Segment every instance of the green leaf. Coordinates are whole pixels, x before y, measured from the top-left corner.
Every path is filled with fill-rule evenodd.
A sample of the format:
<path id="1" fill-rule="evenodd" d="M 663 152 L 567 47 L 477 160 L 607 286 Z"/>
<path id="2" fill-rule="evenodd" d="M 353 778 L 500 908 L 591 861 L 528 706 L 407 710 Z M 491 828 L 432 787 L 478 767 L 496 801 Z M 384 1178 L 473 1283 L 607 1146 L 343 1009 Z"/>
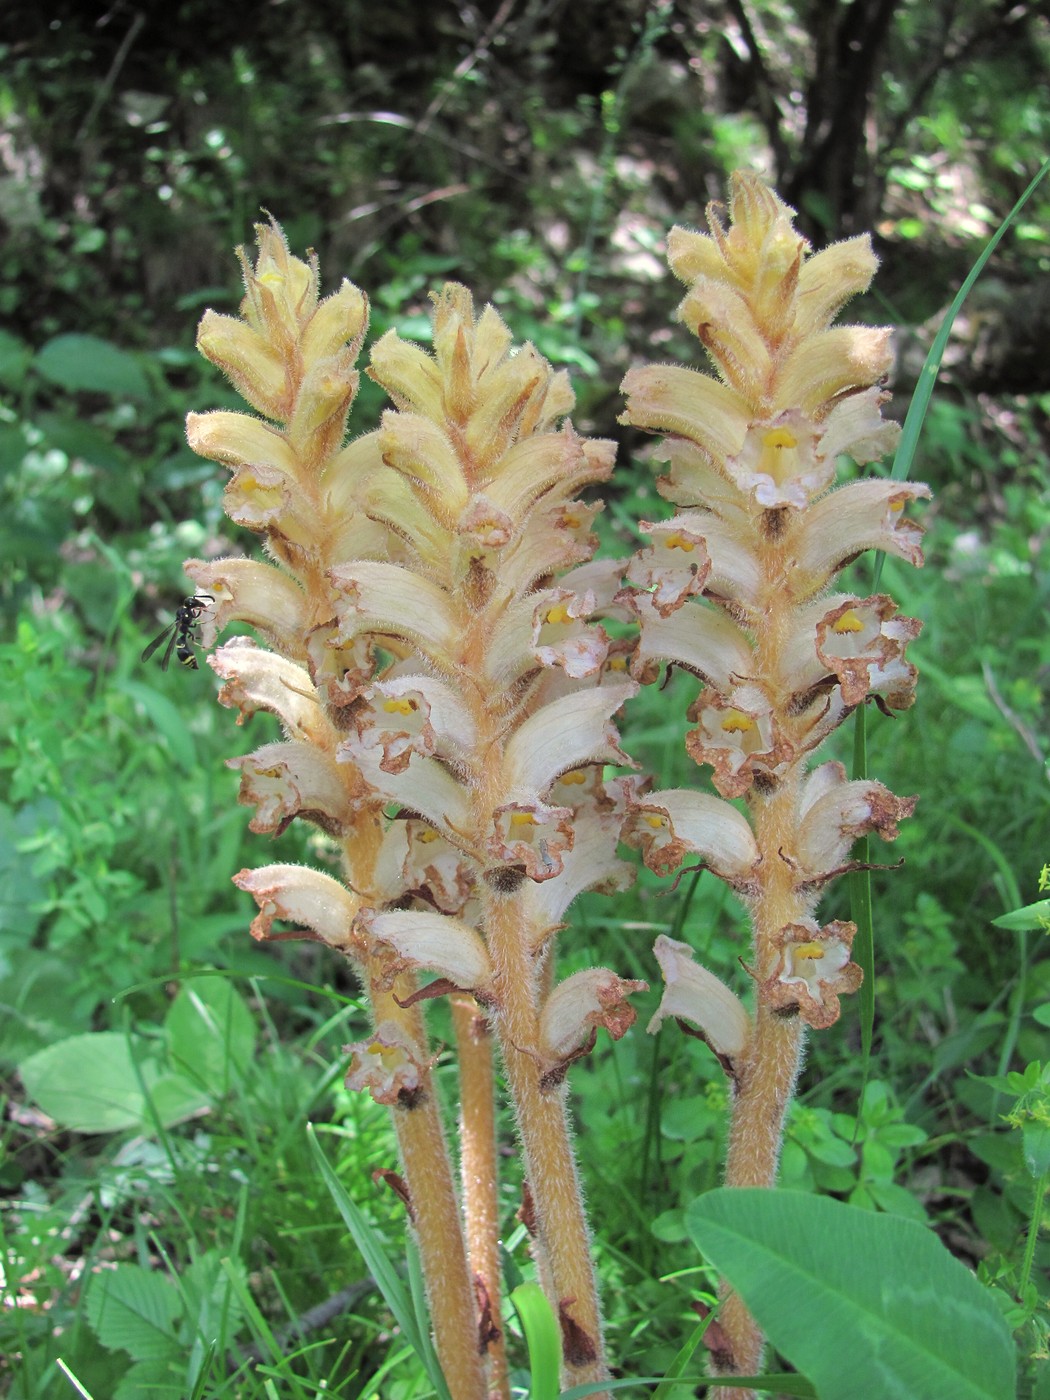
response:
<path id="1" fill-rule="evenodd" d="M 1012 931 L 1019 931 L 1036 928 L 1046 929 L 1050 920 L 1050 899 L 1043 899 L 1032 904 L 1012 910 L 1007 913 L 992 920 L 993 926 Z"/>
<path id="2" fill-rule="evenodd" d="M 81 1132 L 110 1132 L 138 1126 L 142 1123 L 144 1103 L 140 1080 L 133 1063 L 127 1037 L 114 1031 L 69 1037 L 35 1054 L 20 1064 L 19 1070 L 28 1095 L 61 1126 Z"/>
<path id="3" fill-rule="evenodd" d="M 247 1287 L 245 1267 L 241 1259 L 226 1259 L 214 1248 L 200 1256 L 179 1273 L 179 1286 L 187 1319 L 198 1343 L 219 1337 L 229 1338 L 235 1335 L 241 1323 L 244 1311 L 239 1296 L 240 1288 L 234 1286 L 231 1274 L 235 1274 L 243 1287 Z"/>
<path id="4" fill-rule="evenodd" d="M 991 1296 L 925 1227 L 898 1217 L 872 1214 L 832 1200 L 789 1191 L 723 1188 L 690 1202 L 686 1214 L 693 1241 L 740 1293 L 774 1346 L 814 1383 L 821 1400 L 964 1400 L 1011 1400 L 1015 1393 L 1015 1355 L 1010 1334 Z"/>
<path id="5" fill-rule="evenodd" d="M 36 417 L 35 425 L 43 435 L 43 441 L 47 448 L 62 451 L 73 461 L 80 461 L 112 475 L 126 495 L 134 495 L 131 489 L 134 478 L 129 468 L 129 460 L 114 440 L 112 432 L 66 412 L 62 413 L 41 413 Z"/>
<path id="6" fill-rule="evenodd" d="M 549 1302 L 541 1288 L 536 1283 L 523 1283 L 511 1293 L 510 1300 L 519 1317 L 527 1344 L 531 1377 L 530 1400 L 558 1400 L 561 1357 L 561 1343 L 559 1326 Z"/>
<path id="7" fill-rule="evenodd" d="M 56 828 L 61 822 L 61 812 L 58 804 L 48 797 L 30 802 L 16 809 L 0 803 L 0 947 L 9 944 L 16 948 L 28 946 L 40 921 L 40 914 L 33 911 L 33 906 L 42 903 L 47 892 L 45 884 L 33 872 L 31 859 L 26 856 L 23 844 L 41 832 Z"/>
<path id="8" fill-rule="evenodd" d="M 23 947 L 0 953 L 0 1064 L 14 1065 L 49 1045 L 67 1038 L 71 1031 L 87 1030 L 90 1024 L 90 1006 L 69 1002 L 69 966 L 58 954 L 31 947 Z"/>
<path id="9" fill-rule="evenodd" d="M 197 1086 L 175 1074 L 160 1075 L 155 1065 L 147 1061 L 136 1066 L 128 1039 L 117 1032 L 100 1032 L 68 1037 L 22 1060 L 18 1068 L 28 1095 L 60 1126 L 84 1133 L 116 1132 L 131 1128 L 152 1132 L 158 1119 L 166 1125 L 179 1121 L 208 1102 Z M 151 1096 L 147 1102 L 142 1086 Z"/>
<path id="10" fill-rule="evenodd" d="M 112 1400 L 185 1400 L 185 1367 L 180 1356 L 141 1361 L 128 1368 L 112 1393 Z"/>
<path id="11" fill-rule="evenodd" d="M 1037 1179 L 1050 1170 L 1050 1125 L 1036 1121 L 1028 1121 L 1022 1129 L 1022 1137 L 1025 1163 L 1030 1173 Z"/>
<path id="12" fill-rule="evenodd" d="M 131 1264 L 118 1264 L 115 1269 L 93 1275 L 86 1299 L 87 1319 L 103 1346 L 126 1351 L 137 1361 L 154 1361 L 180 1357 L 182 1350 L 176 1334 L 175 1323 L 180 1310 L 179 1298 L 174 1286 L 166 1276 Z"/>
<path id="13" fill-rule="evenodd" d="M 233 1076 L 242 1077 L 253 1059 L 256 1042 L 255 1024 L 247 1006 L 227 977 L 197 977 L 183 984 L 164 1019 L 172 1062 L 196 1083 L 209 1089 L 213 1096 L 225 1093 Z"/>
<path id="14" fill-rule="evenodd" d="M 32 349 L 9 331 L 0 329 L 0 384 L 12 389 L 17 388 L 22 382 L 27 367 L 32 357 Z"/>
<path id="15" fill-rule="evenodd" d="M 56 336 L 44 345 L 35 358 L 35 368 L 49 381 L 66 390 L 96 392 L 120 398 L 148 399 L 150 392 L 149 382 L 137 358 L 106 340 L 92 335 L 70 333 Z"/>

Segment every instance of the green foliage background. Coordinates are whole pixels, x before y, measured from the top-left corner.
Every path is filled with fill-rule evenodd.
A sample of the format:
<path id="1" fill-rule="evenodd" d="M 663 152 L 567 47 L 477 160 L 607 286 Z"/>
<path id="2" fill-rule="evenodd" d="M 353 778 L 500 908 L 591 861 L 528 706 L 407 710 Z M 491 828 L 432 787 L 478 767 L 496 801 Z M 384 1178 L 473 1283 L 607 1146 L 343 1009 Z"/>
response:
<path id="1" fill-rule="evenodd" d="M 192 346 L 199 312 L 237 306 L 236 246 L 265 208 L 282 221 L 295 251 L 316 247 L 327 287 L 347 274 L 370 293 L 373 337 L 390 326 L 425 336 L 427 292 L 449 277 L 494 300 L 514 332 L 573 373 L 581 430 L 620 439 L 619 466 L 600 525 L 606 550 L 629 551 L 639 521 L 661 511 L 642 443 L 616 425 L 619 380 L 632 363 L 697 358 L 670 316 L 679 294 L 661 263 L 661 240 L 672 222 L 697 224 L 736 164 L 764 170 L 795 205 L 815 245 L 871 227 L 884 264 L 854 316 L 900 327 L 895 407 L 901 417 L 939 313 L 1047 153 L 1050 28 L 1045 4 L 893 0 L 864 4 L 524 0 L 460 5 L 311 0 L 255 6 L 9 0 L 0 17 L 0 1066 L 7 1109 L 0 1132 L 0 1394 L 67 1396 L 70 1373 L 94 1396 L 336 1394 L 402 1400 L 431 1393 L 423 1368 L 378 1296 L 319 1175 L 304 1127 L 312 1119 L 349 1195 L 398 1258 L 401 1208 L 369 1176 L 394 1160 L 384 1112 L 342 1090 L 342 1048 L 366 1023 L 348 972 L 312 945 L 262 953 L 246 937 L 250 911 L 228 879 L 243 864 L 327 857 L 312 834 L 291 830 L 271 849 L 249 836 L 224 759 L 269 737 L 232 728 L 208 671 L 164 675 L 138 656 L 183 595 L 182 557 L 254 549 L 222 516 L 220 475 L 185 447 L 184 412 L 236 403 Z M 1025 1252 L 1028 1224 L 1044 1193 L 1050 969 L 1044 930 L 994 927 L 996 917 L 1039 900 L 1050 851 L 1047 784 L 1050 581 L 1048 195 L 1041 189 L 999 250 L 957 326 L 913 473 L 935 489 L 923 572 L 887 565 L 881 585 L 922 620 L 919 702 L 900 720 L 869 719 L 869 770 L 895 791 L 922 795 L 893 852 L 906 866 L 875 878 L 877 1008 L 872 1060 L 864 1065 L 855 1008 L 814 1042 L 783 1154 L 783 1184 L 925 1223 L 990 1287 L 1016 1335 L 1023 1396 L 1047 1400 L 1045 1240 Z M 664 1375 L 696 1321 L 689 1304 L 715 1277 L 689 1236 L 689 1203 L 719 1182 L 725 1083 L 705 1047 L 666 1032 L 651 1041 L 639 1030 L 573 1070 L 582 1171 L 600 1215 L 599 1254 L 613 1353 L 629 1375 Z M 734 976 L 743 918 L 716 880 L 688 877 L 673 891 L 644 872 L 629 897 L 581 901 L 565 955 L 652 980 L 651 941 L 661 930 L 689 938 L 707 964 Z M 694 781 L 680 749 L 689 688 L 680 677 L 630 710 L 624 742 L 663 785 Z M 508 1171 L 505 1246 L 510 1284 L 530 1269 Z M 381 396 L 363 389 L 351 427 L 371 428 Z M 826 903 L 827 918 L 849 916 L 843 882 Z"/>

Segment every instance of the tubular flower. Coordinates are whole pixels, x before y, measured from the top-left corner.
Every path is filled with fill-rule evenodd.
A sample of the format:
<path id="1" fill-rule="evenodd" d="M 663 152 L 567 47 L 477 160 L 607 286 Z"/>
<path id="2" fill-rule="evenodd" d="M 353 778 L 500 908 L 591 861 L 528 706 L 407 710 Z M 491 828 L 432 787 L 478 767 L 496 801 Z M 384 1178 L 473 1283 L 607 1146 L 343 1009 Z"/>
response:
<path id="1" fill-rule="evenodd" d="M 623 889 L 630 871 L 615 855 L 627 789 L 601 780 L 604 764 L 627 765 L 613 717 L 639 687 L 600 619 L 628 620 L 620 565 L 593 563 L 595 506 L 579 496 L 612 471 L 613 444 L 582 438 L 565 419 L 574 401 L 567 381 L 527 345 L 514 349 L 508 329 L 491 306 L 478 314 L 466 289 L 450 283 L 435 298 L 432 354 L 390 331 L 373 347 L 369 372 L 393 402 L 376 431 L 345 441 L 369 309 L 351 283 L 322 299 L 316 261 L 293 258 L 276 223 L 259 227 L 255 265 L 241 254 L 246 293 L 238 317 L 205 313 L 197 344 L 226 374 L 254 411 L 190 414 L 190 446 L 230 471 L 224 502 L 231 519 L 261 536 L 270 560 L 191 560 L 186 569 L 204 599 L 200 635 L 209 648 L 229 622 L 249 623 L 264 645 L 235 637 L 210 658 L 240 724 L 260 710 L 277 718 L 284 736 L 234 760 L 254 831 L 278 834 L 297 817 L 318 826 L 342 849 L 342 880 L 294 866 L 271 866 L 236 877 L 260 908 L 251 930 L 257 939 L 314 938 L 352 959 L 371 1002 L 375 1034 L 352 1047 L 348 1083 L 392 1107 L 442 1364 L 454 1400 L 507 1400 L 510 1386 L 498 1334 L 484 1319 L 499 1314 L 499 1254 L 478 1235 L 469 1198 L 461 1218 L 432 1073 L 423 1002 L 453 990 L 453 1020 L 471 1042 L 462 1088 L 465 1115 L 492 1094 L 489 1029 L 499 1038 L 515 1103 L 554 1308 L 563 1321 L 566 1383 L 604 1381 L 599 1310 L 567 1125 L 564 1080 L 569 1064 L 590 1049 L 601 1025 L 617 1038 L 634 1017 L 626 998 L 644 986 L 598 968 L 577 973 L 552 991 L 555 938 L 569 903 L 584 888 Z M 465 1116 L 474 1187 L 496 1201 L 494 1128 L 487 1148 Z M 698 591 L 700 572 L 686 568 L 673 599 Z"/>
<path id="2" fill-rule="evenodd" d="M 850 782 L 838 763 L 806 768 L 815 749 L 858 706 L 872 699 L 885 711 L 911 705 L 917 676 L 904 651 L 922 624 L 898 615 L 892 598 L 832 592 L 838 573 L 861 552 L 875 548 L 921 565 L 921 528 L 906 515 L 907 504 L 930 495 L 926 486 L 873 478 L 835 486 L 840 455 L 866 465 L 892 449 L 900 430 L 881 419 L 882 381 L 891 364 L 889 330 L 831 324 L 846 300 L 867 288 L 877 265 L 866 236 L 814 253 L 792 225 L 793 211 L 752 174 L 733 175 L 728 212 L 712 204 L 706 233 L 674 229 L 667 240 L 670 267 L 688 286 L 677 316 L 701 340 L 718 377 L 685 367 L 642 367 L 627 374 L 625 423 L 665 435 L 661 454 L 669 469 L 657 488 L 677 509 L 669 521 L 641 526 L 654 542 L 631 561 L 621 602 L 636 615 L 642 632 L 631 673 L 644 684 L 658 678 L 662 663 L 679 666 L 700 680 L 685 746 L 697 764 L 708 767 L 720 799 L 673 790 L 634 798 L 625 835 L 655 871 L 668 871 L 694 851 L 742 897 L 751 914 L 757 1003 L 753 1025 L 727 988 L 664 939 L 657 950 L 667 988 L 656 1022 L 686 1005 L 728 1070 L 734 1087 L 727 1183 L 768 1186 L 774 1179 L 783 1122 L 801 1055 L 803 1022 L 822 1030 L 838 1018 L 840 995 L 858 988 L 862 972 L 850 959 L 853 924 L 819 925 L 812 916 L 825 884 L 847 868 L 853 840 L 872 831 L 891 841 L 917 799 L 895 797 L 876 781 Z M 722 1316 L 728 1340 L 716 1369 L 747 1373 L 760 1370 L 761 1336 L 737 1299 L 730 1297 Z M 722 799 L 744 799 L 748 817 Z"/>
<path id="3" fill-rule="evenodd" d="M 850 960 L 850 950 L 857 927 L 851 923 L 836 921 L 821 928 L 812 919 L 801 923 L 788 925 L 774 936 L 773 943 L 779 954 L 772 973 L 759 983 L 759 995 L 763 1002 L 780 1012 L 794 1011 L 813 1028 L 825 1028 L 837 1021 L 840 1009 L 838 995 L 855 991 L 862 981 L 862 970 Z"/>

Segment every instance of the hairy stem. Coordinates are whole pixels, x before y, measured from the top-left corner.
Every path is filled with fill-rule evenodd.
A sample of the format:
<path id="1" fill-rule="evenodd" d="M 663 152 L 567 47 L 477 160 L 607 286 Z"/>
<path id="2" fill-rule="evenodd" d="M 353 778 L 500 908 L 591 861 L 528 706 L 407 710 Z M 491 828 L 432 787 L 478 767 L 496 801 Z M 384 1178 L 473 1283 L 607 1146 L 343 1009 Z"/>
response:
<path id="1" fill-rule="evenodd" d="M 451 1163 L 437 1097 L 429 1071 L 418 1094 L 407 1104 L 397 1106 L 392 1113 L 409 1199 L 410 1216 L 417 1243 L 426 1288 L 438 1357 L 453 1400 L 485 1400 L 488 1394 L 479 1342 L 475 1298 Z M 402 1008 L 390 993 L 373 991 L 373 1004 L 377 1020 L 395 1021 L 421 1043 L 426 1041 L 418 1007 Z M 410 990 L 399 983 L 397 990 L 403 1000 Z"/>
<path id="2" fill-rule="evenodd" d="M 457 1044 L 460 1076 L 460 1167 L 469 1262 L 480 1293 L 482 1309 L 482 1340 L 489 1362 L 489 1393 L 492 1400 L 509 1400 L 510 1390 L 504 1338 L 501 1325 L 501 1271 L 499 1249 L 499 1223 L 498 1174 L 491 1030 L 487 1021 L 472 997 L 456 994 L 450 999 Z"/>
<path id="3" fill-rule="evenodd" d="M 561 1325 L 564 1379 L 569 1386 L 605 1381 L 608 1377 L 603 1351 L 597 1284 L 568 1121 L 565 1084 L 549 1088 L 542 1086 L 536 967 L 520 896 L 490 893 L 486 898 L 485 926 L 501 997 L 496 1023 L 507 1077 L 516 1111 L 539 1245 L 549 1267 L 553 1295 L 550 1300 Z M 595 1400 L 608 1400 L 606 1392 L 595 1392 Z"/>

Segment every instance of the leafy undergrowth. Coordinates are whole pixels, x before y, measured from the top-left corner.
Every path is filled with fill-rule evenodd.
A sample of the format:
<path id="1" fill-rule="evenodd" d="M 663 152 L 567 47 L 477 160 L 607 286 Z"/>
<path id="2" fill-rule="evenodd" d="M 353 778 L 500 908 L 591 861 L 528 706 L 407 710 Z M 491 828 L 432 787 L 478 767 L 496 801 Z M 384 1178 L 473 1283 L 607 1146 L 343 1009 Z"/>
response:
<path id="1" fill-rule="evenodd" d="M 177 522 L 124 536 L 120 552 L 88 529 L 75 536 L 46 595 L 34 540 L 65 533 L 84 506 L 68 473 L 49 474 L 51 419 L 40 419 L 30 398 L 15 431 L 21 455 L 8 522 L 23 551 L 9 560 L 18 615 L 0 647 L 5 684 L 0 707 L 0 1070 L 8 1099 L 0 1167 L 1 1391 L 19 1400 L 60 1400 L 77 1384 L 93 1397 L 317 1395 L 422 1400 L 433 1388 L 346 1229 L 308 1143 L 310 1121 L 349 1196 L 408 1285 L 402 1204 L 371 1174 L 397 1165 L 386 1113 L 342 1088 L 343 1048 L 366 1024 L 346 968 L 309 943 L 262 951 L 246 936 L 250 915 L 229 876 L 264 859 L 327 861 L 323 841 L 293 828 L 270 848 L 249 835 L 224 759 L 267 738 L 261 716 L 241 732 L 214 703 L 211 673 L 142 667 L 139 654 L 165 615 L 142 595 L 166 595 L 179 557 L 218 521 L 217 497 L 206 498 L 205 527 Z M 872 1058 L 864 1062 L 856 1010 L 813 1041 L 782 1155 L 782 1185 L 929 1228 L 985 1285 L 1015 1339 L 1022 1397 L 1046 1397 L 1046 1247 L 1028 1229 L 1046 1184 L 1050 962 L 1039 912 L 1050 882 L 1046 787 L 1050 494 L 1041 448 L 1048 404 L 1017 402 L 990 419 L 950 400 L 935 413 L 915 474 L 937 488 L 923 573 L 887 568 L 884 586 L 926 627 L 914 650 L 922 675 L 915 708 L 897 720 L 869 717 L 870 771 L 897 793 L 920 793 L 919 809 L 888 856 L 905 866 L 875 877 L 876 1013 Z M 639 1025 L 573 1069 L 581 1170 L 601 1227 L 595 1232 L 613 1359 L 625 1377 L 701 1371 L 679 1353 L 697 1329 L 696 1299 L 713 1302 L 718 1249 L 698 1251 L 693 1202 L 720 1184 L 726 1081 L 706 1046 L 667 1030 L 645 1036 L 656 993 L 639 998 Z M 656 982 L 650 947 L 660 932 L 684 937 L 744 993 L 742 911 L 710 875 L 686 875 L 674 889 L 644 872 L 628 895 L 580 900 L 572 943 L 623 974 Z M 679 676 L 642 694 L 626 716 L 625 745 L 666 787 L 695 780 L 680 756 L 690 686 Z M 503 1124 L 506 1293 L 532 1275 L 508 1122 Z M 628 549 L 630 522 L 654 513 L 652 478 L 643 470 L 625 477 L 601 525 L 610 548 Z M 515 1313 L 505 1316 L 520 1393 L 529 1385 L 527 1356 Z M 151 470 L 176 487 L 187 462 L 158 441 Z M 96 427 L 121 437 L 104 398 L 93 399 Z M 174 415 L 183 392 L 155 365 Z M 850 917 L 843 892 L 825 916 Z M 111 373 L 133 373 L 120 359 L 100 362 Z M 452 1103 L 454 1068 L 441 1064 Z"/>

